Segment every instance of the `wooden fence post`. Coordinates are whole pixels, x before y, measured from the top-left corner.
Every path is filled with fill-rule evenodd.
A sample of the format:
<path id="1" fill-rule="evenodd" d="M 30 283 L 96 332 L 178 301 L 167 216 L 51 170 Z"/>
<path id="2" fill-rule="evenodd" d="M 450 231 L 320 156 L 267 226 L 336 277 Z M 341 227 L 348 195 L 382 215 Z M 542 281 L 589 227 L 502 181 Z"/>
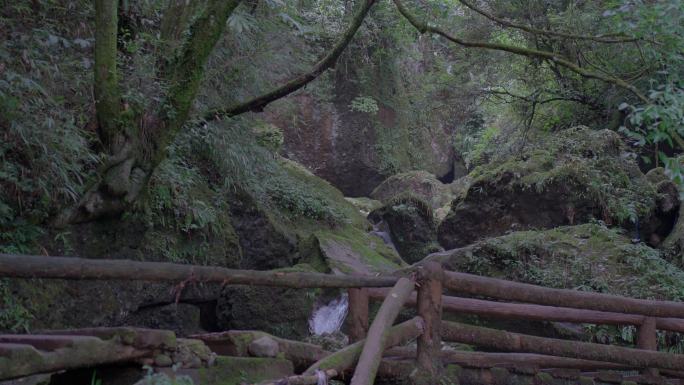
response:
<path id="1" fill-rule="evenodd" d="M 657 335 L 656 318 L 650 317 L 646 317 L 643 322 L 638 328 L 637 337 L 637 342 L 636 347 L 639 349 L 657 351 Z M 659 376 L 659 371 L 654 368 L 648 368 L 642 371 L 642 374 L 654 376 Z"/>
<path id="2" fill-rule="evenodd" d="M 350 343 L 356 342 L 365 339 L 369 324 L 369 301 L 368 290 L 365 288 L 351 288 L 348 290 L 349 306 L 349 314 L 350 326 L 349 335 Z"/>
<path id="3" fill-rule="evenodd" d="M 441 369 L 441 360 L 440 356 L 441 346 L 442 291 L 442 286 L 443 270 L 441 264 L 434 262 L 427 262 L 419 268 L 417 276 L 418 287 L 417 292 L 417 301 L 418 315 L 424 319 L 425 323 L 425 332 L 419 337 L 417 345 L 417 363 L 420 374 L 423 380 L 428 380 L 430 383 L 439 376 Z"/>

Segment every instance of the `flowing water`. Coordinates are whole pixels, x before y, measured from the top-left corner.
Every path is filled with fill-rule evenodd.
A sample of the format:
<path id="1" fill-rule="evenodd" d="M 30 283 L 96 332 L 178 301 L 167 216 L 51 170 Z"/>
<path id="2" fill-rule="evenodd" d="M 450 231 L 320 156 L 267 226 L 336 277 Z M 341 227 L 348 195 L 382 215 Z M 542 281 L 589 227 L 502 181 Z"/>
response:
<path id="1" fill-rule="evenodd" d="M 327 303 L 319 306 L 315 308 L 309 320 L 309 327 L 311 334 L 316 335 L 330 334 L 338 332 L 347 314 L 349 302 L 347 293 L 343 293 L 338 297 Z"/>

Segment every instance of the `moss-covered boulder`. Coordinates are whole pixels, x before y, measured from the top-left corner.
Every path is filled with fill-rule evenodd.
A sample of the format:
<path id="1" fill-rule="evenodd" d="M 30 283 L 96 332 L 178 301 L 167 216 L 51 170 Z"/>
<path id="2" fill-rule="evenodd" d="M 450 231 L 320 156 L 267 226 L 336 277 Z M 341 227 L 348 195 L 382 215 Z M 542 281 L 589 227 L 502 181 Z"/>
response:
<path id="1" fill-rule="evenodd" d="M 465 247 L 431 255 L 428 259 L 441 260 L 449 270 L 465 272 L 551 287 L 603 292 L 641 298 L 684 300 L 684 271 L 663 259 L 658 251 L 642 243 L 635 244 L 629 237 L 619 231 L 597 224 L 573 225 L 542 231 L 523 231 L 487 239 Z"/>
<path id="2" fill-rule="evenodd" d="M 284 359 L 272 358 L 236 357 L 220 356 L 216 360 L 216 364 L 210 368 L 201 369 L 199 376 L 201 385 L 229 385 L 254 384 L 268 380 L 277 380 L 294 374 L 293 363 Z"/>
<path id="3" fill-rule="evenodd" d="M 312 311 L 314 303 L 319 291 L 311 289 L 294 289 L 270 287 L 238 286 L 231 286 L 225 288 L 217 304 L 217 325 L 220 330 L 258 330 L 267 332 L 280 337 L 298 339 L 302 339 L 308 335 L 308 319 Z"/>
<path id="4" fill-rule="evenodd" d="M 432 210 L 428 203 L 416 196 L 404 194 L 390 199 L 387 204 L 380 208 L 375 210 L 369 215 L 369 219 L 379 227 L 384 227 L 388 229 L 392 241 L 402 259 L 410 264 L 420 261 L 428 255 L 441 249 L 437 241 L 437 229 Z"/>
<path id="5" fill-rule="evenodd" d="M 600 220 L 609 225 L 618 225 L 634 231 L 653 228 L 645 225 L 655 220 L 658 196 L 657 190 L 640 171 L 618 134 L 607 130 L 594 131 L 581 126 L 550 135 L 534 144 L 521 156 L 512 157 L 476 168 L 470 175 L 472 179 L 465 194 L 452 202 L 451 210 L 439 227 L 439 241 L 446 248 L 461 247 L 487 237 L 502 235 L 510 231 L 553 228 L 557 226 L 577 224 Z M 642 239 L 649 240 L 650 234 L 642 234 Z"/>
<path id="6" fill-rule="evenodd" d="M 308 241 L 309 252 L 307 261 L 319 267 L 319 270 L 340 274 L 365 274 L 388 273 L 407 265 L 392 247 L 387 245 L 381 238 L 354 227 L 348 226 L 347 227 L 320 231 L 314 233 Z"/>
<path id="7" fill-rule="evenodd" d="M 432 209 L 437 209 L 449 203 L 453 198 L 453 193 L 450 185 L 444 184 L 432 174 L 426 171 L 410 171 L 405 173 L 396 174 L 386 179 L 377 187 L 371 193 L 371 198 L 384 202 L 388 202 L 393 198 L 409 193 L 419 197 L 429 204 Z"/>

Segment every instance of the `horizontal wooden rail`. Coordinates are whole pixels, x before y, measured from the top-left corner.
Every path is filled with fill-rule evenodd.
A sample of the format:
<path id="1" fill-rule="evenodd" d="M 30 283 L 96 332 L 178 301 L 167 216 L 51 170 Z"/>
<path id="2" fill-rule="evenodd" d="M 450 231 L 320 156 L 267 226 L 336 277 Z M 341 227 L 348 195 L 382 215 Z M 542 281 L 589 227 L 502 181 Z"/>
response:
<path id="1" fill-rule="evenodd" d="M 673 354 L 592 343 L 553 339 L 503 331 L 452 322 L 442 321 L 442 336 L 445 341 L 457 342 L 509 352 L 523 352 L 588 360 L 613 362 L 628 365 L 637 368 L 658 368 L 676 370 L 684 369 L 684 355 Z"/>
<path id="2" fill-rule="evenodd" d="M 608 362 L 587 360 L 530 353 L 499 353 L 468 351 L 459 351 L 441 350 L 440 357 L 443 362 L 457 364 L 465 367 L 482 368 L 504 367 L 540 369 L 553 368 L 592 370 L 628 370 L 633 368 L 628 365 Z M 385 357 L 412 358 L 416 358 L 416 349 L 405 347 L 389 348 L 385 353 Z"/>
<path id="3" fill-rule="evenodd" d="M 610 312 L 528 304 L 499 302 L 476 299 L 447 296 L 443 296 L 442 303 L 443 311 L 463 313 L 496 318 L 511 318 L 527 320 L 603 324 L 626 325 L 642 325 L 647 316 Z M 670 318 L 656 318 L 657 329 L 680 332 L 684 333 L 684 319 Z M 388 290 L 384 288 L 368 289 L 369 298 L 375 300 L 383 300 L 387 294 Z M 416 295 L 414 294 L 405 304 L 409 306 L 416 306 Z"/>
<path id="4" fill-rule="evenodd" d="M 486 277 L 469 274 L 453 272 L 444 272 L 444 287 L 459 293 L 490 297 L 499 299 L 547 305 L 612 312 L 644 315 L 654 317 L 665 317 L 684 318 L 684 303 L 671 301 L 659 301 L 636 299 L 613 295 L 564 289 L 556 289 Z"/>
<path id="5" fill-rule="evenodd" d="M 240 270 L 211 266 L 203 266 L 156 262 L 144 262 L 125 260 L 93 259 L 0 254 L 0 277 L 70 279 L 84 280 L 95 279 L 118 280 L 168 281 L 175 282 L 189 281 L 202 282 L 212 282 L 235 285 L 250 285 L 298 288 L 341 288 L 364 287 L 392 287 L 397 281 L 398 277 L 380 276 L 376 277 L 339 275 L 299 272 Z"/>

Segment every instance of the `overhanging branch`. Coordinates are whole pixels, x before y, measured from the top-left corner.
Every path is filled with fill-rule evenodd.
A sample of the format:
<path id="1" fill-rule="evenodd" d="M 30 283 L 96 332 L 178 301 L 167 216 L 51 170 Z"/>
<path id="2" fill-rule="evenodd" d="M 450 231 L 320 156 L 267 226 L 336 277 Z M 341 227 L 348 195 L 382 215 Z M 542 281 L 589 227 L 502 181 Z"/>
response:
<path id="1" fill-rule="evenodd" d="M 339 57 L 350 42 L 366 17 L 375 0 L 364 0 L 354 15 L 350 25 L 336 45 L 307 72 L 298 76 L 279 87 L 245 102 L 226 108 L 210 110 L 203 115 L 204 120 L 210 121 L 225 117 L 235 116 L 249 111 L 260 112 L 270 103 L 283 97 L 303 87 L 307 84 L 315 79 L 329 68 L 333 67 Z"/>
<path id="2" fill-rule="evenodd" d="M 555 53 L 522 47 L 490 42 L 464 40 L 449 33 L 438 27 L 433 26 L 421 21 L 414 15 L 410 13 L 400 0 L 393 0 L 399 11 L 419 32 L 424 33 L 428 32 L 439 35 L 454 43 L 467 48 L 477 48 L 502 51 L 508 52 L 523 56 L 541 58 L 557 64 L 585 78 L 596 79 L 615 85 L 628 91 L 635 95 L 640 101 L 647 104 L 651 101 L 634 86 L 621 79 L 608 75 L 588 70 L 573 63 L 566 58 Z"/>
<path id="3" fill-rule="evenodd" d="M 477 7 L 468 0 L 458 0 L 464 5 L 475 12 L 503 26 L 518 29 L 536 35 L 543 35 L 561 37 L 561 38 L 579 40 L 588 40 L 600 43 L 614 44 L 635 42 L 641 39 L 632 37 L 614 37 L 603 35 L 596 36 L 576 34 L 534 28 L 530 26 L 522 24 L 518 24 L 502 18 L 500 18 Z"/>

